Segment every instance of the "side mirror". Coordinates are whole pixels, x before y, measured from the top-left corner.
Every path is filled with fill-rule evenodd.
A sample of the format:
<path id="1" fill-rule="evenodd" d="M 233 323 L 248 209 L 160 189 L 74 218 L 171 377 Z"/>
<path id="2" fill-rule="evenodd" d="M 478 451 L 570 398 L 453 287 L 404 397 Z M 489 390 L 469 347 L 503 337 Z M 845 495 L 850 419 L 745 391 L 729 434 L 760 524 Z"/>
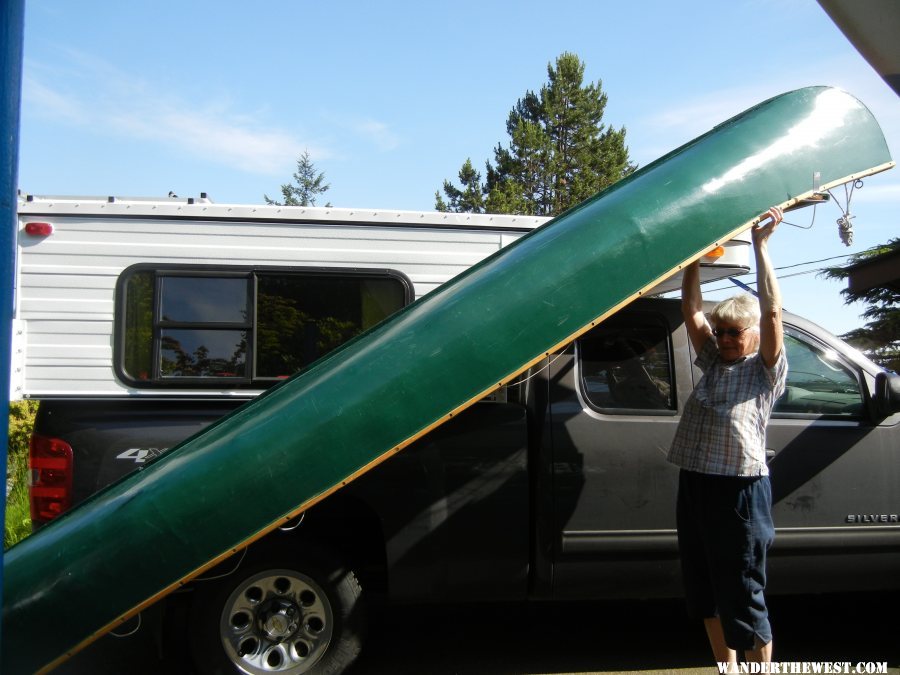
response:
<path id="1" fill-rule="evenodd" d="M 876 414 L 882 419 L 900 411 L 900 375 L 894 373 L 880 372 L 876 375 L 873 395 Z"/>

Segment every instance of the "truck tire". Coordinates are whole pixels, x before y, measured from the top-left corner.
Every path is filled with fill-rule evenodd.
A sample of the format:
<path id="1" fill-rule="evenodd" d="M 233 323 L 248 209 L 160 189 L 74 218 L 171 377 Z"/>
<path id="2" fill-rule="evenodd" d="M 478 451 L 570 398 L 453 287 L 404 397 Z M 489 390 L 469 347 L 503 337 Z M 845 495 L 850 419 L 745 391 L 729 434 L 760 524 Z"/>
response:
<path id="1" fill-rule="evenodd" d="M 198 675 L 219 675 L 239 673 L 254 675 L 335 675 L 343 672 L 355 661 L 361 649 L 366 620 L 363 609 L 361 587 L 354 572 L 322 548 L 305 545 L 296 555 L 278 557 L 242 565 L 234 572 L 221 579 L 198 582 L 192 603 L 188 631 L 190 651 Z"/>

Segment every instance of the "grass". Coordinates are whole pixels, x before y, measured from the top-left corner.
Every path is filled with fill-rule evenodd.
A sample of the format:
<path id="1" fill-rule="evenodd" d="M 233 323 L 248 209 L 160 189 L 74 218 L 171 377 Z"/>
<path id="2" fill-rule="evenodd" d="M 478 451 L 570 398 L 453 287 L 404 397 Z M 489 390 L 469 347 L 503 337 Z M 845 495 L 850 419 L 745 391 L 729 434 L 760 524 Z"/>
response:
<path id="1" fill-rule="evenodd" d="M 28 486 L 28 447 L 38 403 L 34 401 L 20 401 L 11 403 L 9 409 L 9 421 L 7 467 L 7 484 L 12 487 L 6 499 L 4 542 L 4 551 L 31 533 L 31 525 Z"/>
<path id="2" fill-rule="evenodd" d="M 9 456 L 7 465 L 8 473 L 8 478 L 12 488 L 6 502 L 4 542 L 4 551 L 31 533 L 31 522 L 27 478 L 27 455 L 18 454 Z"/>

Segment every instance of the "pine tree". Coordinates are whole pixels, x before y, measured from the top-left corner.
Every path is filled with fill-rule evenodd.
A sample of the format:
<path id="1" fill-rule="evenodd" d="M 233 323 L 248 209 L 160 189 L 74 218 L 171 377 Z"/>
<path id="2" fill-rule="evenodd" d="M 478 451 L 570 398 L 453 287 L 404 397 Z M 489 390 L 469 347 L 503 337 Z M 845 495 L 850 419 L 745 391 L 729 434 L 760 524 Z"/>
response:
<path id="1" fill-rule="evenodd" d="M 858 301 L 865 302 L 868 306 L 861 316 L 868 321 L 863 327 L 848 332 L 841 336 L 851 344 L 861 350 L 871 359 L 888 369 L 900 372 L 900 292 L 896 287 L 881 286 L 858 292 L 852 291 L 848 288 L 841 290 L 847 304 Z M 822 274 L 827 278 L 844 280 L 849 277 L 851 267 L 859 262 L 900 250 L 900 238 L 895 238 L 882 245 L 859 253 L 852 256 L 847 266 L 826 269 Z"/>
<path id="2" fill-rule="evenodd" d="M 484 212 L 484 203 L 481 185 L 481 174 L 474 169 L 470 159 L 467 159 L 460 170 L 458 176 L 463 189 L 456 188 L 451 182 L 445 180 L 443 186 L 444 192 L 449 200 L 449 205 L 444 202 L 439 192 L 436 192 L 436 210 L 441 211 L 479 213 Z"/>
<path id="3" fill-rule="evenodd" d="M 601 82 L 584 84 L 585 65 L 575 54 L 564 53 L 548 66 L 548 81 L 537 94 L 528 90 L 509 113 L 506 128 L 510 140 L 508 148 L 498 144 L 494 150 L 494 163 L 486 162 L 486 182 L 480 185 L 480 199 L 474 199 L 475 181 L 481 182 L 468 159 L 460 171 L 461 189 L 444 180 L 444 191 L 449 203 L 436 193 L 436 208 L 454 211 L 482 211 L 536 215 L 555 215 L 588 198 L 634 171 L 625 142 L 625 128 L 612 129 L 602 123 L 608 96 L 603 92 Z"/>
<path id="4" fill-rule="evenodd" d="M 310 158 L 308 150 L 304 150 L 297 162 L 297 171 L 292 175 L 296 185 L 289 183 L 280 187 L 285 202 L 279 202 L 264 195 L 265 204 L 284 206 L 315 206 L 317 197 L 330 189 L 330 184 L 324 183 L 325 177 L 323 172 L 317 172 L 314 164 Z M 330 203 L 325 206 L 331 207 Z"/>

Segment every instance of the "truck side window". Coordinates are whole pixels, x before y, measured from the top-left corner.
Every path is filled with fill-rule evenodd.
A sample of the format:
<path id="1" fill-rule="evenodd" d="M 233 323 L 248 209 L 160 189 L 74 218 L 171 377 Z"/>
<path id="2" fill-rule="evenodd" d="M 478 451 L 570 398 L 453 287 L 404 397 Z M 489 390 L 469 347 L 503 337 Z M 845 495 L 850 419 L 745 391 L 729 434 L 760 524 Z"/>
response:
<path id="1" fill-rule="evenodd" d="M 837 358 L 837 354 L 799 339 L 796 335 L 786 332 L 785 344 L 788 367 L 786 390 L 775 406 L 773 413 L 786 413 L 851 417 L 857 417 L 863 414 L 863 401 L 857 376 Z"/>
<path id="2" fill-rule="evenodd" d="M 265 386 L 291 375 L 397 311 L 412 299 L 411 283 L 400 274 L 386 271 L 324 270 L 223 269 L 176 266 L 161 268 L 139 265 L 124 271 L 117 288 L 117 371 L 122 379 L 135 386 L 170 386 L 180 384 L 222 386 L 223 379 L 237 385 Z"/>
<path id="3" fill-rule="evenodd" d="M 660 317 L 635 313 L 612 316 L 579 340 L 577 349 L 582 393 L 591 405 L 599 409 L 660 410 L 675 410 L 668 328 Z"/>

